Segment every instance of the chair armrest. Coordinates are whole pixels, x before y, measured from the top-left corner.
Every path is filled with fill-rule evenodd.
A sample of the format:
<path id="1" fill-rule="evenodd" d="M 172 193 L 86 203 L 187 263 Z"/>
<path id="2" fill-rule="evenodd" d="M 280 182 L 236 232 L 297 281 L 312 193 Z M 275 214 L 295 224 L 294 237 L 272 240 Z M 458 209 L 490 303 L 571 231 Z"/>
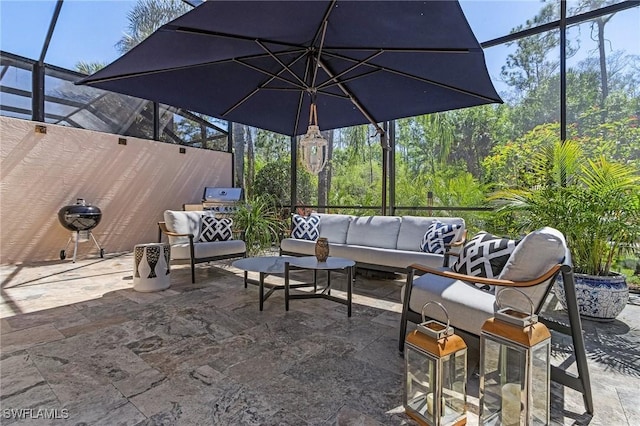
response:
<path id="1" fill-rule="evenodd" d="M 189 237 L 190 239 L 194 239 L 194 234 L 181 234 L 169 231 L 166 226 L 166 222 L 158 222 L 158 224 L 160 231 L 164 234 L 169 236 L 182 237 Z"/>
<path id="2" fill-rule="evenodd" d="M 498 286 L 515 287 L 529 287 L 537 285 L 550 279 L 557 274 L 562 266 L 561 264 L 554 265 L 554 266 L 542 275 L 532 280 L 524 281 L 515 281 L 472 276 L 458 273 L 450 271 L 434 269 L 420 264 L 413 264 L 409 266 L 411 268 L 425 273 L 437 275 L 470 283 L 474 283 Z"/>

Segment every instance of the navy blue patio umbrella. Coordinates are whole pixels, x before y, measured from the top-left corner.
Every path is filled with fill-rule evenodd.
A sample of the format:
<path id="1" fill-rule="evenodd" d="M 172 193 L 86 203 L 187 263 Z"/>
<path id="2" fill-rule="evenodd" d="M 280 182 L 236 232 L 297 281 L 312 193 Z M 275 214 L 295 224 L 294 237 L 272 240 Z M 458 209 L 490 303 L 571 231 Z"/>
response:
<path id="1" fill-rule="evenodd" d="M 501 101 L 487 73 L 482 51 L 457 1 L 362 1 L 346 0 L 274 1 L 214 1 L 210 0 L 162 27 L 122 57 L 78 83 L 155 101 L 287 135 L 299 135 L 307 130 L 311 102 L 316 103 L 320 129 L 324 130 L 368 123 L 376 124 L 389 120 Z"/>

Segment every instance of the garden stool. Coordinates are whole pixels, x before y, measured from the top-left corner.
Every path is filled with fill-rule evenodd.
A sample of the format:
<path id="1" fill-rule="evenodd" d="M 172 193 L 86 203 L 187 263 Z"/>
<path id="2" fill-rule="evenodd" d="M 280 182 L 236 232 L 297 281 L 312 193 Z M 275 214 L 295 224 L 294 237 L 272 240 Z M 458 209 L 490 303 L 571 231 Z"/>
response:
<path id="1" fill-rule="evenodd" d="M 145 244 L 134 245 L 134 263 L 133 286 L 134 290 L 141 292 L 151 292 L 164 290 L 170 286 L 170 245 L 165 243 L 149 243 Z"/>

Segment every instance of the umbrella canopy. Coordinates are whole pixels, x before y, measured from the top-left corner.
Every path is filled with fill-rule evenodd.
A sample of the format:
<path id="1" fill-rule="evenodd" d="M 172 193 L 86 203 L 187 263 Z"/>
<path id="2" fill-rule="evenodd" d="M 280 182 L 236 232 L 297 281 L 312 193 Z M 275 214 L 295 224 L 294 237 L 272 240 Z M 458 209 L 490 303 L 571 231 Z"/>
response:
<path id="1" fill-rule="evenodd" d="M 155 101 L 287 135 L 297 135 L 305 132 L 309 123 L 310 103 L 316 103 L 320 130 L 324 130 L 368 123 L 378 123 L 394 119 L 502 101 L 496 92 L 488 75 L 482 51 L 457 1 L 365 1 L 321 0 L 299 1 L 214 1 L 210 0 L 162 27 L 118 60 L 78 83 Z"/>

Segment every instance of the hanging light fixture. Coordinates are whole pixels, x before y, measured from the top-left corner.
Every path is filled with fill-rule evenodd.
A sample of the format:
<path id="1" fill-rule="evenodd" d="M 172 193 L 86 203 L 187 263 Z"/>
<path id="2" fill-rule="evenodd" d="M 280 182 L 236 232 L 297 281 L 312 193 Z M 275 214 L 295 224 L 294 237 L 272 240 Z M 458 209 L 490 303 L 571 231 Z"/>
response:
<path id="1" fill-rule="evenodd" d="M 306 134 L 300 139 L 301 159 L 303 164 L 308 171 L 316 175 L 325 168 L 328 158 L 328 141 L 321 135 L 318 124 L 316 105 L 312 101 L 310 111 L 309 126 Z"/>

